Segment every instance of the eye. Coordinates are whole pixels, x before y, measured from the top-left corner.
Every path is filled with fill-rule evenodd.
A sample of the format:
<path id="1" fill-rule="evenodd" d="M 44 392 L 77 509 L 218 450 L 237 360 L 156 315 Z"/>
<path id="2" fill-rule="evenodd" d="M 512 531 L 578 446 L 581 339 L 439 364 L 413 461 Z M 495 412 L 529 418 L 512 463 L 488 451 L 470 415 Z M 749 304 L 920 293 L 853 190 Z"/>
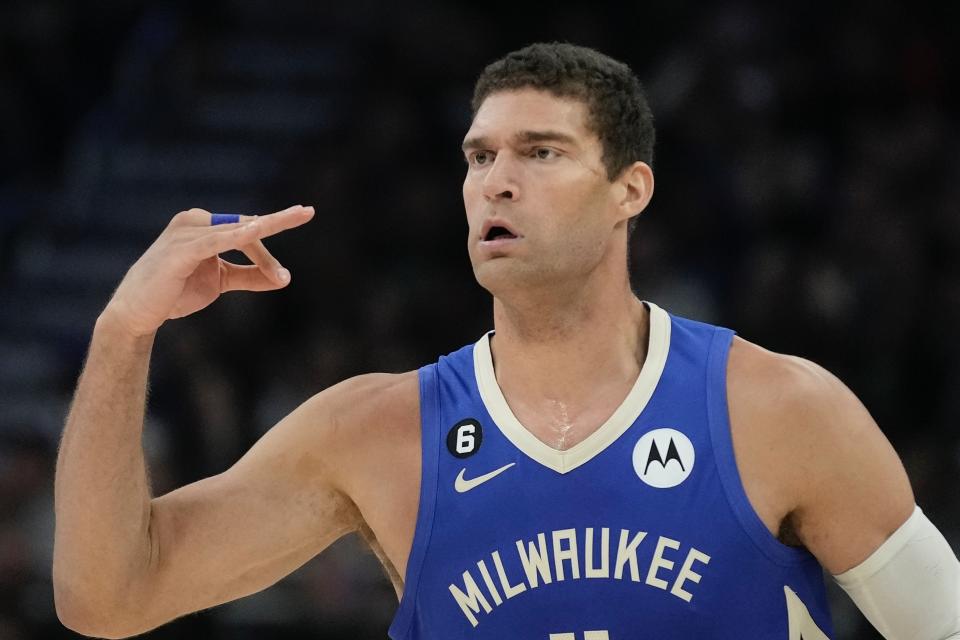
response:
<path id="1" fill-rule="evenodd" d="M 488 151 L 481 150 L 468 153 L 468 163 L 474 165 L 486 165 L 492 158 L 492 153 Z"/>
<path id="2" fill-rule="evenodd" d="M 540 160 L 550 160 L 555 159 L 558 155 L 557 151 L 551 148 L 547 147 L 537 147 L 532 150 L 531 155 L 535 157 Z"/>

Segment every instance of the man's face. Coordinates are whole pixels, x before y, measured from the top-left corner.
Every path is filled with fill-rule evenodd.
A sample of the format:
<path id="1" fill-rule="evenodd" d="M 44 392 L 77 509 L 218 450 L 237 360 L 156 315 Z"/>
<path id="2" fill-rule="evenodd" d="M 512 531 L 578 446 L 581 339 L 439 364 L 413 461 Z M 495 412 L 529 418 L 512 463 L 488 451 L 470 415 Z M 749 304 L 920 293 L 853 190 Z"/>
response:
<path id="1" fill-rule="evenodd" d="M 602 160 L 602 147 L 598 137 L 587 128 L 588 107 L 581 100 L 557 97 L 534 88 L 494 93 L 483 101 L 464 140 L 464 153 L 468 166 L 462 192 L 469 226 L 468 251 L 478 283 L 495 295 L 539 285 L 560 285 L 584 278 L 597 267 L 611 243 L 618 213 L 615 185 L 607 180 Z"/>

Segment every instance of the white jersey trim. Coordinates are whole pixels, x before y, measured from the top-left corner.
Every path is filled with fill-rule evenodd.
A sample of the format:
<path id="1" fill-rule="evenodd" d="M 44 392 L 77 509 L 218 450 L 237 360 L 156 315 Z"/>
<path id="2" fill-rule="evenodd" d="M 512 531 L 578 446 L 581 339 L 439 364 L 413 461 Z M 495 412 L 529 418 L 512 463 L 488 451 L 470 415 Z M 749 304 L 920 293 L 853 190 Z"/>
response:
<path id="1" fill-rule="evenodd" d="M 664 370 L 669 350 L 671 334 L 671 320 L 668 313 L 653 303 L 645 302 L 650 310 L 650 326 L 647 356 L 632 389 L 607 421 L 583 441 L 565 451 L 556 450 L 538 439 L 520 423 L 508 405 L 496 379 L 490 346 L 491 332 L 484 335 L 474 346 L 474 367 L 481 399 L 496 425 L 508 440 L 529 457 L 556 472 L 564 474 L 591 460 L 619 438 L 634 422 L 649 402 Z"/>

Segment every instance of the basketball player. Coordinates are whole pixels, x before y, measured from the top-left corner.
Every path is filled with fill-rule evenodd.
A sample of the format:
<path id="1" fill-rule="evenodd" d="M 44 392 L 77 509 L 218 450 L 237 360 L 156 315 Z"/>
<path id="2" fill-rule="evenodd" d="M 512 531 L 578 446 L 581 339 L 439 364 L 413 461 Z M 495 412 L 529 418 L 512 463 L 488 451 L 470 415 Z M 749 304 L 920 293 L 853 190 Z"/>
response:
<path id="1" fill-rule="evenodd" d="M 463 194 L 469 228 L 468 249 L 476 278 L 494 297 L 494 332 L 416 372 L 359 376 L 318 393 L 281 421 L 228 471 L 152 499 L 140 444 L 150 355 L 155 332 L 165 321 L 199 311 L 227 290 L 264 291 L 288 286 L 290 278 L 260 240 L 310 221 L 314 208 L 297 206 L 267 216 L 230 218 L 195 209 L 179 213 L 128 273 L 98 319 L 63 437 L 57 468 L 54 576 L 57 611 L 65 625 L 82 633 L 114 638 L 139 634 L 185 614 L 243 597 L 272 585 L 346 533 L 360 530 L 371 541 L 402 599 L 389 633 L 394 640 L 435 639 L 611 640 L 716 638 L 813 640 L 833 637 L 821 569 L 831 573 L 886 639 L 960 639 L 960 565 L 944 538 L 916 505 L 901 462 L 864 407 L 842 383 L 812 362 L 763 350 L 724 329 L 677 317 L 631 293 L 627 265 L 628 228 L 652 197 L 653 122 L 638 81 L 626 66 L 594 51 L 569 45 L 533 45 L 489 65 L 476 84 L 473 121 L 462 145 L 467 163 Z M 239 247 L 255 265 L 228 265 L 217 254 Z"/>

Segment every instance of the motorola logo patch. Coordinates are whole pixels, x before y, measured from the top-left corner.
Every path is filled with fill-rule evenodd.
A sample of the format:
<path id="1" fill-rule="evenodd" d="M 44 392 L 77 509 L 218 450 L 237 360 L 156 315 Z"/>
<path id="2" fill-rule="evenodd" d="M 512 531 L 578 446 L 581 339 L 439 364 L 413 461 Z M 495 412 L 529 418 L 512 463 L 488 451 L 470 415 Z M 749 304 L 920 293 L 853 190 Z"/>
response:
<path id="1" fill-rule="evenodd" d="M 669 488 L 679 485 L 689 476 L 694 466 L 695 456 L 693 445 L 687 436 L 673 428 L 659 428 L 644 434 L 635 445 L 632 459 L 635 472 L 642 481 L 655 488 Z"/>

